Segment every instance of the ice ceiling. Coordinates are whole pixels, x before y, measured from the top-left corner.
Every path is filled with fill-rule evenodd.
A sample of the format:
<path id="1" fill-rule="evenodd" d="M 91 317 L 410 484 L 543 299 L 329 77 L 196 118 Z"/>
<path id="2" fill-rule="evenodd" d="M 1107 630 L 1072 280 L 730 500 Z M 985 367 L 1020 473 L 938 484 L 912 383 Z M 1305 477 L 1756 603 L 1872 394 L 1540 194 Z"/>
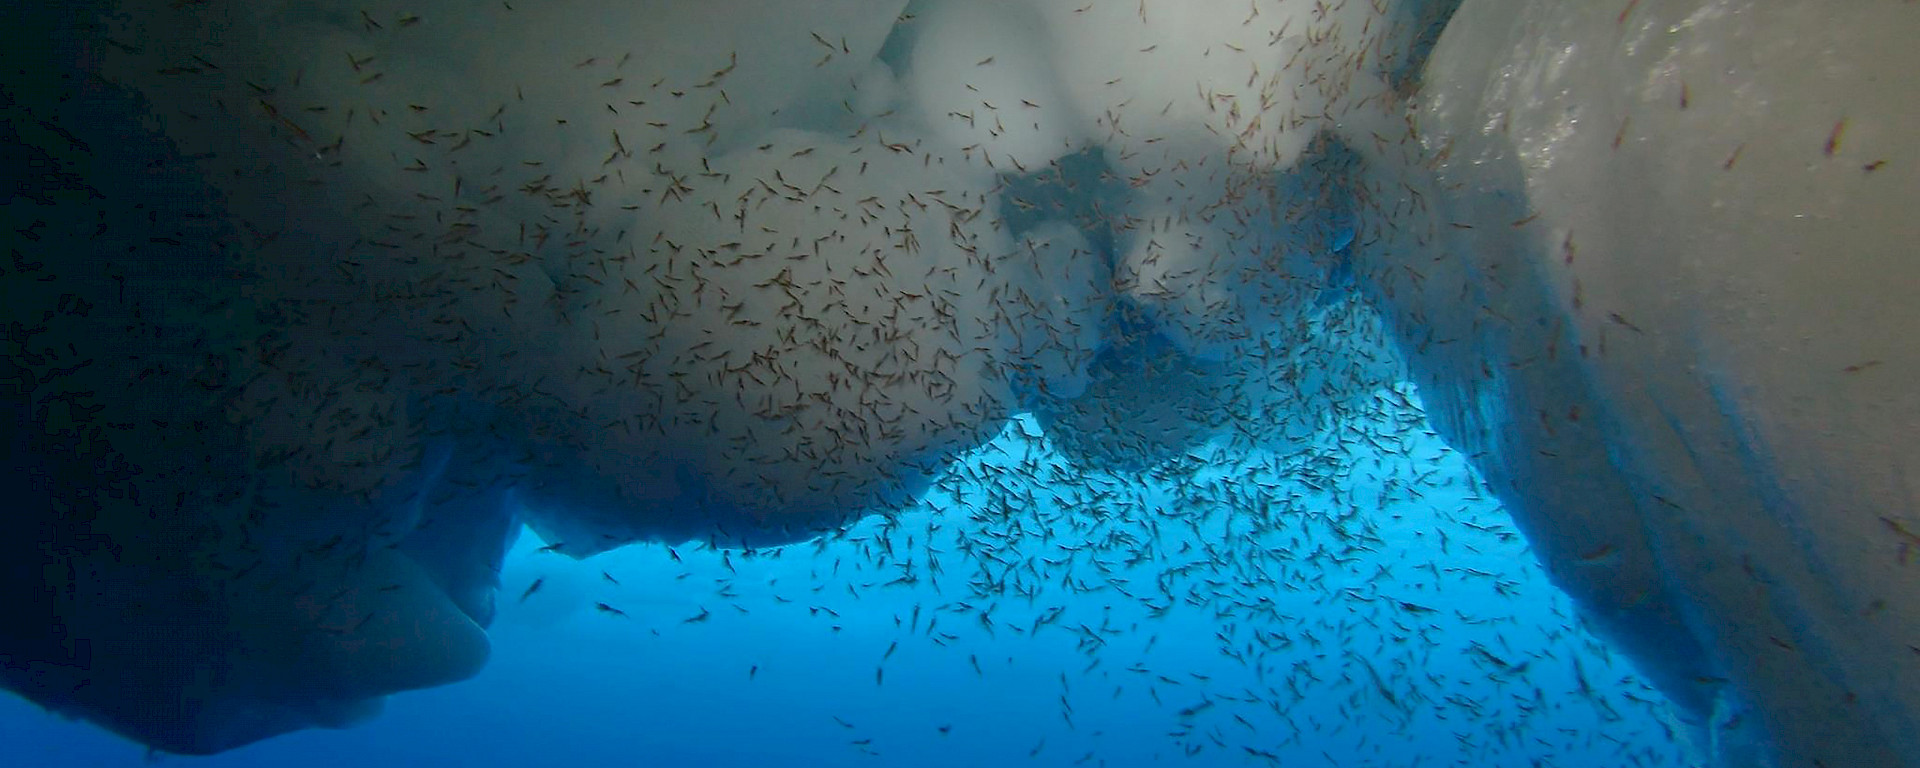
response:
<path id="1" fill-rule="evenodd" d="M 641 539 L 756 546 L 796 541 L 914 500 L 944 465 L 1026 412 L 1089 467 L 1147 466 L 1214 438 L 1286 447 L 1402 378 L 1416 383 L 1436 427 L 1496 488 L 1556 580 L 1677 704 L 1701 718 L 1749 705 L 1778 765 L 1906 765 L 1920 752 L 1920 504 L 1916 216 L 1920 6 L 1898 2 L 1428 0 L 927 0 L 309 3 L 128 1 L 0 11 L 9 28 L 37 30 L 6 52 L 11 163 L 33 170 L 8 203 L 18 238 L 4 269 L 8 434 L 0 652 L 7 687 L 169 751 L 206 752 L 367 716 L 384 694 L 462 679 L 483 664 L 499 555 L 522 520 L 580 557 Z M 26 71 L 67 61 L 76 74 L 35 85 Z M 150 133 L 75 135 L 138 117 Z"/>

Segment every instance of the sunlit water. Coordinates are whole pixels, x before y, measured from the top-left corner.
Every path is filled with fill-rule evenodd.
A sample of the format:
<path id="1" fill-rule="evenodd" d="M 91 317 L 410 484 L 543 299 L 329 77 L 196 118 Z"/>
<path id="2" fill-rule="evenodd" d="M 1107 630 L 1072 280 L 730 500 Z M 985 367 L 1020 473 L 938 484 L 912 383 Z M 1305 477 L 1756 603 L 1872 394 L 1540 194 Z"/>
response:
<path id="1" fill-rule="evenodd" d="M 1347 424 L 1325 444 L 1289 455 L 1219 445 L 1136 477 L 1084 471 L 1066 464 L 1026 418 L 958 465 L 916 511 L 869 520 L 814 543 L 756 552 L 642 545 L 575 562 L 523 534 L 504 564 L 491 664 L 471 682 L 393 696 L 381 717 L 348 730 L 299 732 L 209 758 L 159 757 L 89 726 L 62 721 L 10 696 L 0 722 L 12 764 L 121 766 L 149 759 L 202 766 L 887 765 L 1684 766 L 1686 750 L 1662 698 L 1582 627 L 1567 599 L 1550 585 L 1500 507 L 1479 493 L 1464 460 L 1423 429 L 1423 420 L 1383 398 L 1370 422 Z"/>

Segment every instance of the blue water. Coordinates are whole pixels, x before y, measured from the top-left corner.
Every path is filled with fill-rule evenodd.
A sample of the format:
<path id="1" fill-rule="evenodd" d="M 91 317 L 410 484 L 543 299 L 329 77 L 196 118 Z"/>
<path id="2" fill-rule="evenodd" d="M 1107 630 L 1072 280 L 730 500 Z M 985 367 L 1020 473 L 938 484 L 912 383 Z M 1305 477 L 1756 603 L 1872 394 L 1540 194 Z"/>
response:
<path id="1" fill-rule="evenodd" d="M 915 511 L 869 519 L 829 539 L 759 553 L 642 545 L 578 561 L 543 551 L 536 535 L 523 533 L 503 567 L 491 664 L 473 681 L 392 697 L 380 717 L 348 730 L 298 732 L 206 759 L 164 756 L 7 696 L 0 704 L 1 765 L 132 766 L 148 761 L 199 766 L 978 766 L 989 765 L 1678 766 L 1690 764 L 1662 698 L 1583 628 L 1568 600 L 1550 585 L 1499 506 L 1479 493 L 1464 460 L 1423 429 L 1417 414 L 1382 407 L 1369 423 L 1352 423 L 1319 444 L 1284 451 L 1215 445 L 1176 465 L 1125 477 L 1068 466 L 1025 418 L 953 469 Z"/>

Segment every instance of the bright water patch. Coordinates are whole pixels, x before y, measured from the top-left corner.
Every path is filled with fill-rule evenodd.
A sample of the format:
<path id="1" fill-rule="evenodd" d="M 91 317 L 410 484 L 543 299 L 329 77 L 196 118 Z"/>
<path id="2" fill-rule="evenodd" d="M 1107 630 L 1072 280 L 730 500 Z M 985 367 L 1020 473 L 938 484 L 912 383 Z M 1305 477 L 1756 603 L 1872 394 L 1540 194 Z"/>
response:
<path id="1" fill-rule="evenodd" d="M 469 682 L 394 696 L 384 716 L 345 732 L 300 732 L 210 758 L 177 758 L 200 766 L 445 763 L 475 766 L 550 764 L 746 765 L 799 760 L 817 766 L 1140 765 L 1691 765 L 1664 700 L 1583 627 L 1568 599 L 1549 584 L 1503 510 L 1483 495 L 1463 458 L 1434 438 L 1404 393 L 1381 391 L 1374 410 L 1324 442 L 1290 456 L 1214 443 L 1183 460 L 1131 475 L 1083 471 L 1053 452 L 1037 424 L 1025 416 L 944 476 L 919 509 L 861 523 L 816 542 L 760 551 L 641 545 L 575 561 L 524 534 L 506 557 L 490 665 Z M 13 714 L 14 744 L 61 762 L 132 766 L 140 751 L 85 728 L 50 728 L 43 718 Z"/>

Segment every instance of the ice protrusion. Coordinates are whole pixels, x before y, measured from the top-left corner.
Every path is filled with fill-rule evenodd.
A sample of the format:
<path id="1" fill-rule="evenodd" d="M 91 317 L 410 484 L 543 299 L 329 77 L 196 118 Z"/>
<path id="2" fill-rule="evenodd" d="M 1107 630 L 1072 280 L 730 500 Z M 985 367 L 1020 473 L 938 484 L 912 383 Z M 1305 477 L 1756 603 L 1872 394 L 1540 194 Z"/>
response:
<path id="1" fill-rule="evenodd" d="M 1085 140 L 1076 106 L 1062 91 L 1051 67 L 1048 39 L 1040 18 L 1024 0 L 964 0 L 936 3 L 914 22 L 915 41 L 905 83 L 921 121 L 952 148 L 960 148 L 965 156 L 1008 172 L 1036 169 L 1076 149 Z"/>
<path id="2" fill-rule="evenodd" d="M 1375 255 L 1402 248 L 1402 264 L 1432 264 L 1422 280 L 1376 271 L 1376 285 L 1400 311 L 1400 335 L 1428 376 L 1454 382 L 1428 388 L 1435 402 L 1451 401 L 1465 441 L 1492 450 L 1481 467 L 1516 478 L 1510 506 L 1564 586 L 1585 598 L 1674 697 L 1701 716 L 1750 703 L 1780 764 L 1899 765 L 1920 748 L 1915 692 L 1920 689 L 1920 602 L 1902 588 L 1915 532 L 1914 445 L 1920 402 L 1910 385 L 1920 368 L 1909 334 L 1920 318 L 1908 296 L 1920 273 L 1909 253 L 1920 232 L 1908 211 L 1920 148 L 1902 128 L 1920 118 L 1915 80 L 1884 76 L 1920 65 L 1906 34 L 1915 18 L 1909 6 L 1710 1 L 1606 7 L 1520 0 L 1469 0 L 1435 49 L 1418 115 L 1421 141 L 1402 174 L 1376 177 L 1421 199 L 1361 238 Z M 1376 169 L 1394 168 L 1403 147 L 1376 152 Z M 1439 343 L 1481 345 L 1481 356 L 1441 351 Z M 1443 293 L 1479 306 L 1448 308 Z"/>

